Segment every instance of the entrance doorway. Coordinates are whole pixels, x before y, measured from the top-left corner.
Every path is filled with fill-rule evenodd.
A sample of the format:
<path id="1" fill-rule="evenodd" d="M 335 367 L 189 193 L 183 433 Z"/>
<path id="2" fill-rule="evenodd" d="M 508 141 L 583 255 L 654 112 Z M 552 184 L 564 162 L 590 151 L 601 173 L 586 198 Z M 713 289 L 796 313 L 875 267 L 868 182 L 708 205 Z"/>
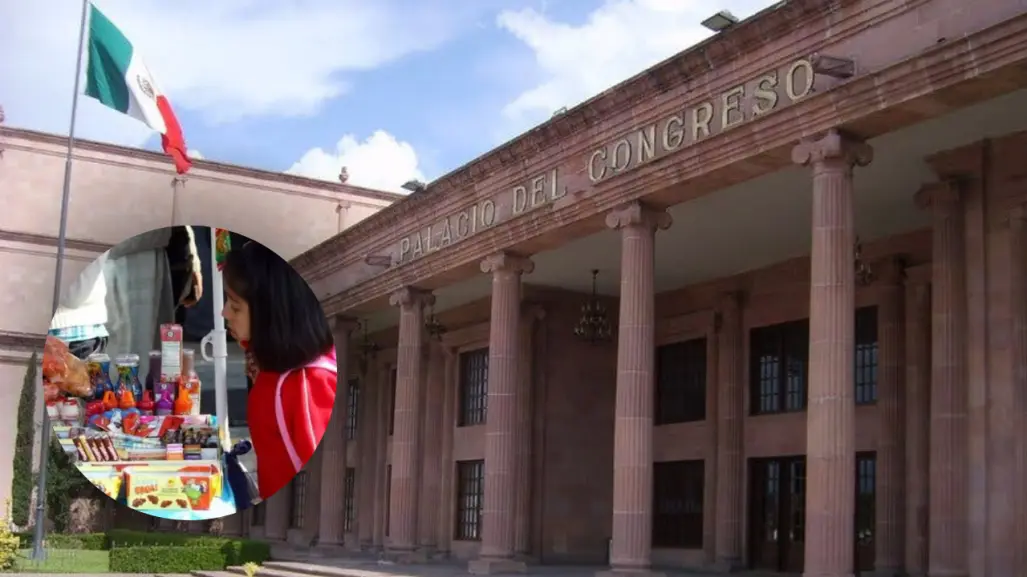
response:
<path id="1" fill-rule="evenodd" d="M 804 456 L 790 456 L 749 460 L 750 527 L 749 548 L 751 567 L 755 569 L 800 574 L 804 569 L 804 545 L 806 481 L 806 460 Z M 855 489 L 855 526 L 854 569 L 858 572 L 872 571 L 874 567 L 875 547 L 876 454 L 871 452 L 856 454 Z"/>
<path id="2" fill-rule="evenodd" d="M 804 558 L 805 501 L 806 489 L 806 459 L 802 456 L 791 456 L 762 459 L 751 459 L 749 463 L 750 493 L 750 561 L 754 569 L 796 573 L 802 573 Z"/>

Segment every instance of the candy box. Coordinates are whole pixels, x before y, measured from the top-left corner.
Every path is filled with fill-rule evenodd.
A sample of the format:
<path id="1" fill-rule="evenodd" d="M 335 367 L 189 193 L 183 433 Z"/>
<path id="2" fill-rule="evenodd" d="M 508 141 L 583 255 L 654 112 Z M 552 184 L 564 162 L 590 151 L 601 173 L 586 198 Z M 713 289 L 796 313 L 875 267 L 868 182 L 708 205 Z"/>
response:
<path id="1" fill-rule="evenodd" d="M 209 510 L 213 499 L 221 487 L 219 476 L 210 466 L 184 467 L 177 470 L 163 467 L 152 466 L 138 469 L 128 467 L 124 472 L 126 487 L 126 498 L 129 506 L 140 511 L 155 510 L 193 510 L 202 511 Z"/>

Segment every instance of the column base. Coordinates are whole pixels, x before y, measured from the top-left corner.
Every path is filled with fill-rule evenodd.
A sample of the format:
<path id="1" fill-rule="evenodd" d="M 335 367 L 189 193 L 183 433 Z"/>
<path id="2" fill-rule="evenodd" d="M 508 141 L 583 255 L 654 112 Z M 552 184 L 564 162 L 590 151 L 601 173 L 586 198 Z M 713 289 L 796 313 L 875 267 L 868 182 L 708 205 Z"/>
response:
<path id="1" fill-rule="evenodd" d="M 717 573 L 733 573 L 745 571 L 747 569 L 742 561 L 738 559 L 722 559 L 714 562 L 710 567 L 710 571 Z"/>
<path id="2" fill-rule="evenodd" d="M 891 569 L 876 569 L 873 571 L 862 573 L 860 574 L 861 576 L 865 574 L 869 577 L 906 577 L 906 573 L 899 569 L 893 568 Z"/>
<path id="3" fill-rule="evenodd" d="M 595 572 L 595 577 L 667 577 L 666 574 L 648 569 L 614 568 L 609 568 Z"/>
<path id="4" fill-rule="evenodd" d="M 969 573 L 966 571 L 940 570 L 928 570 L 927 575 L 929 577 L 969 577 Z"/>
<path id="5" fill-rule="evenodd" d="M 419 550 L 386 550 L 384 554 L 384 558 L 389 561 L 399 564 L 405 565 L 422 564 L 429 562 L 423 551 Z"/>
<path id="6" fill-rule="evenodd" d="M 475 575 L 486 575 L 507 574 L 524 573 L 528 570 L 526 564 L 522 561 L 513 559 L 480 558 L 468 562 L 468 573 Z"/>
<path id="7" fill-rule="evenodd" d="M 311 549 L 315 554 L 322 557 L 331 557 L 342 556 L 346 554 L 348 550 L 343 543 L 325 543 L 319 542 Z"/>

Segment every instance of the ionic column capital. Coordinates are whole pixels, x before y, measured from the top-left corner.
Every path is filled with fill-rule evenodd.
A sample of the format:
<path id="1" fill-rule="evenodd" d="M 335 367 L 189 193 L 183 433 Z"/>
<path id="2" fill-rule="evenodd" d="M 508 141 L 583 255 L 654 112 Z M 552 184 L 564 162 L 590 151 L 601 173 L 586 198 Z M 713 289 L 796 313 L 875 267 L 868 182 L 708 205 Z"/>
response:
<path id="1" fill-rule="evenodd" d="M 855 166 L 867 166 L 873 159 L 873 148 L 862 140 L 833 129 L 819 137 L 803 139 L 792 149 L 792 159 L 794 163 L 804 166 L 813 166 L 831 162 L 840 164 L 847 168 Z"/>
<path id="2" fill-rule="evenodd" d="M 435 302 L 435 296 L 429 291 L 413 287 L 404 287 L 394 292 L 390 297 L 390 305 L 397 306 L 403 309 L 420 306 L 432 306 Z"/>
<path id="3" fill-rule="evenodd" d="M 638 201 L 634 201 L 611 211 L 607 215 L 605 220 L 607 227 L 615 230 L 630 227 L 638 227 L 647 228 L 654 231 L 668 229 L 672 224 L 672 218 L 666 210 L 649 207 Z"/>
<path id="4" fill-rule="evenodd" d="M 483 259 L 480 264 L 481 271 L 488 274 L 504 272 L 511 272 L 517 274 L 530 274 L 534 269 L 534 262 L 529 258 L 507 252 L 500 252 L 488 256 Z"/>
<path id="5" fill-rule="evenodd" d="M 951 206 L 957 205 L 962 201 L 963 195 L 963 186 L 960 180 L 956 179 L 946 179 L 942 181 L 924 184 L 917 192 L 914 196 L 914 200 L 918 208 L 925 209 L 934 207 Z"/>

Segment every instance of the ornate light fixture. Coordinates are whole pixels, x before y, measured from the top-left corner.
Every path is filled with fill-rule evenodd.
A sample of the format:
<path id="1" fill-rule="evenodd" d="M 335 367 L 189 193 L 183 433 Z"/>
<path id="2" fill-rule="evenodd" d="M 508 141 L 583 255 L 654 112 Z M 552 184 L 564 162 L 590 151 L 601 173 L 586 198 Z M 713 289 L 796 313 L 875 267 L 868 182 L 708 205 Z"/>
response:
<path id="1" fill-rule="evenodd" d="M 442 335 L 446 333 L 447 329 L 439 320 L 434 311 L 434 303 L 429 309 L 424 322 L 425 329 L 431 339 L 441 340 Z"/>
<path id="2" fill-rule="evenodd" d="M 862 245 L 858 235 L 855 240 L 854 249 L 854 263 L 856 279 L 857 284 L 865 286 L 870 284 L 874 281 L 875 277 L 874 273 L 870 267 L 866 263 L 863 258 L 862 251 Z"/>
<path id="3" fill-rule="evenodd" d="M 380 346 L 369 338 L 367 330 L 367 320 L 359 321 L 362 332 L 362 339 L 357 345 L 359 356 L 358 361 L 361 375 L 366 373 L 371 362 L 380 350 Z"/>
<path id="4" fill-rule="evenodd" d="M 600 302 L 597 292 L 597 278 L 599 271 L 594 268 L 591 272 L 592 276 L 592 291 L 590 299 L 581 307 L 581 316 L 574 330 L 575 336 L 591 344 L 608 341 L 612 338 L 612 331 L 606 308 Z"/>

